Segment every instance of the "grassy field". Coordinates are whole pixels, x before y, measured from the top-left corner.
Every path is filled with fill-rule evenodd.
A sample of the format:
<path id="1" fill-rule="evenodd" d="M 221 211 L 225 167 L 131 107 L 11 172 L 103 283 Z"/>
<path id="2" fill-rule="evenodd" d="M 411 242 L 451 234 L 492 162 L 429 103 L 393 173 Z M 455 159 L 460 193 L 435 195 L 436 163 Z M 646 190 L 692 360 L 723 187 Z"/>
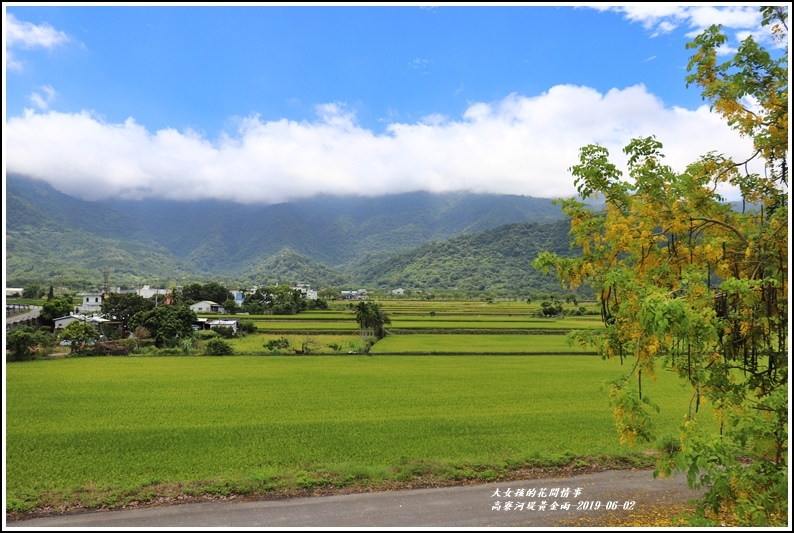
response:
<path id="1" fill-rule="evenodd" d="M 446 317 L 437 317 L 429 318 L 411 316 L 391 319 L 391 324 L 386 326 L 386 330 L 415 330 L 422 329 L 429 330 L 458 329 L 481 330 L 503 330 L 507 329 L 524 330 L 541 330 L 554 329 L 559 330 L 588 329 L 602 326 L 600 320 L 574 317 L 561 319 L 531 318 L 478 317 L 474 318 L 465 316 Z"/>
<path id="2" fill-rule="evenodd" d="M 311 333 L 287 334 L 274 334 L 265 332 L 265 333 L 250 334 L 243 337 L 227 340 L 236 354 L 245 355 L 258 355 L 267 354 L 272 352 L 263 346 L 269 341 L 285 338 L 289 341 L 290 349 L 279 350 L 283 353 L 293 353 L 292 347 L 302 347 L 307 343 L 311 353 L 322 354 L 346 354 L 350 352 L 358 352 L 362 350 L 364 343 L 359 334 L 329 335 L 319 335 Z"/>
<path id="3" fill-rule="evenodd" d="M 405 356 L 273 357 L 235 356 L 230 357 L 95 357 L 6 364 L 6 452 L 7 510 L 20 511 L 46 505 L 119 506 L 131 500 L 144 500 L 175 493 L 200 494 L 258 493 L 285 489 L 401 481 L 430 476 L 443 480 L 492 480 L 510 469 L 541 464 L 547 466 L 595 456 L 649 458 L 619 445 L 603 383 L 627 372 L 627 368 L 595 357 L 447 356 Z M 659 435 L 675 431 L 689 399 L 671 373 L 662 373 L 657 382 L 643 382 L 643 391 L 664 408 L 657 422 Z"/>
<path id="4" fill-rule="evenodd" d="M 569 345 L 564 335 L 507 335 L 491 334 L 483 335 L 469 334 L 465 335 L 455 334 L 413 334 L 411 335 L 390 335 L 379 341 L 371 348 L 370 353 L 379 354 L 420 353 L 460 353 L 486 354 L 497 353 L 533 354 L 563 353 L 578 354 L 595 354 L 595 352 L 584 350 L 578 345 Z"/>
<path id="5" fill-rule="evenodd" d="M 552 318 L 540 317 L 540 303 L 528 304 L 524 302 L 498 302 L 490 304 L 478 301 L 433 301 L 411 300 L 385 300 L 377 302 L 391 319 L 391 323 L 386 327 L 389 331 L 412 330 L 467 330 L 472 331 L 495 330 L 557 330 L 588 329 L 602 327 L 601 319 L 598 315 L 571 316 Z M 335 302 L 331 309 L 322 311 L 310 311 L 292 315 L 239 315 L 240 320 L 253 322 L 260 332 L 291 333 L 304 332 L 357 331 L 358 325 L 350 303 Z M 566 309 L 577 309 L 583 307 L 592 311 L 587 305 L 565 304 Z"/>
<path id="6" fill-rule="evenodd" d="M 352 316 L 349 320 L 345 321 L 323 320 L 272 320 L 254 321 L 258 331 L 265 332 L 277 332 L 288 331 L 292 332 L 311 331 L 358 331 L 359 327 L 355 320 Z"/>
<path id="7" fill-rule="evenodd" d="M 477 300 L 425 300 L 391 299 L 377 301 L 385 311 L 394 316 L 406 314 L 410 315 L 415 314 L 421 315 L 433 312 L 440 314 L 446 313 L 460 315 L 480 316 L 487 315 L 505 316 L 514 315 L 524 315 L 531 316 L 540 312 L 541 308 L 541 302 L 537 301 L 530 303 L 523 301 L 500 301 L 488 302 Z M 591 312 L 597 310 L 595 302 L 580 302 L 576 304 L 563 303 L 564 309 L 569 310 L 582 307 Z"/>

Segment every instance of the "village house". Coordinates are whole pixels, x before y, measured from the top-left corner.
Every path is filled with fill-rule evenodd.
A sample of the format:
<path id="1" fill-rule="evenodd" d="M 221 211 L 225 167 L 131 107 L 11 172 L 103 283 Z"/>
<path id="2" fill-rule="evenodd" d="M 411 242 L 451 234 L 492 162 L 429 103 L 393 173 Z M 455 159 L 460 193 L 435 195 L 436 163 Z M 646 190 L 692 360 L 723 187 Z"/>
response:
<path id="1" fill-rule="evenodd" d="M 310 285 L 306 284 L 297 284 L 293 289 L 298 290 L 303 294 L 304 298 L 310 300 L 314 300 L 318 299 L 318 295 L 317 291 L 310 288 Z"/>
<path id="2" fill-rule="evenodd" d="M 77 295 L 81 298 L 81 303 L 78 307 L 79 312 L 86 314 L 95 314 L 101 313 L 101 307 L 104 301 L 104 293 L 100 292 L 82 292 Z"/>
<path id="3" fill-rule="evenodd" d="M 54 323 L 54 333 L 58 334 L 59 332 L 69 324 L 76 321 L 84 322 L 94 327 L 100 334 L 105 335 L 107 334 L 106 328 L 113 324 L 111 320 L 95 315 L 90 316 L 82 314 L 71 314 L 69 315 L 53 319 Z"/>
<path id="4" fill-rule="evenodd" d="M 191 310 L 197 313 L 221 313 L 221 314 L 225 312 L 224 308 L 219 304 L 215 302 L 209 301 L 200 301 L 189 306 Z"/>
<path id="5" fill-rule="evenodd" d="M 192 325 L 193 329 L 198 331 L 203 330 L 210 330 L 219 327 L 226 327 L 231 328 L 235 336 L 241 328 L 241 323 L 240 319 L 218 319 L 198 318 Z"/>

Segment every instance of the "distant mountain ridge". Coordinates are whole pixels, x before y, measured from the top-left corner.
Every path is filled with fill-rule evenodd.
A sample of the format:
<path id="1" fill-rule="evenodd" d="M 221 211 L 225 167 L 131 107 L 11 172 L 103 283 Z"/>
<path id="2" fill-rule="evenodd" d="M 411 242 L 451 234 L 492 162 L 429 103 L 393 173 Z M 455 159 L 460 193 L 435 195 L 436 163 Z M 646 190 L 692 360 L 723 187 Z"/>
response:
<path id="1" fill-rule="evenodd" d="M 476 292 L 527 293 L 531 291 L 546 291 L 557 292 L 560 283 L 552 276 L 547 276 L 532 267 L 532 262 L 541 251 L 551 251 L 561 256 L 571 256 L 569 233 L 570 225 L 566 219 L 551 223 L 524 222 L 504 225 L 476 234 L 458 236 L 442 242 L 428 243 L 414 250 L 383 260 L 365 260 L 351 267 L 351 273 L 366 285 L 382 288 L 394 287 L 411 288 L 422 288 L 429 287 L 462 291 L 468 293 Z"/>
<path id="2" fill-rule="evenodd" d="M 287 203 L 268 205 L 248 205 L 219 201 L 180 202 L 160 200 L 87 202 L 62 194 L 45 182 L 9 174 L 6 185 L 7 241 L 7 281 L 18 285 L 58 275 L 76 282 L 97 283 L 102 269 L 109 269 L 116 284 L 183 282 L 204 279 L 222 279 L 253 283 L 302 281 L 318 285 L 384 284 L 390 275 L 394 279 L 393 265 L 402 264 L 420 247 L 467 235 L 473 236 L 506 225 L 533 221 L 540 233 L 547 223 L 563 221 L 561 210 L 548 199 L 509 195 L 458 193 L 436 194 L 421 192 L 378 197 L 340 197 L 323 195 Z M 407 276 L 416 283 L 435 276 Z M 380 268 L 386 277 L 375 275 Z"/>

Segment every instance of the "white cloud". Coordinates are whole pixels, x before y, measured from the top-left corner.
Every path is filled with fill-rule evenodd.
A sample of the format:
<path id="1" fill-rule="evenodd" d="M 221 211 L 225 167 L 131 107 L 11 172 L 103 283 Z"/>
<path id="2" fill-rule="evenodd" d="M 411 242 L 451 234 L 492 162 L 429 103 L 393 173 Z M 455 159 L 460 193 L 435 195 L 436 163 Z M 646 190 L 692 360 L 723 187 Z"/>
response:
<path id="1" fill-rule="evenodd" d="M 67 42 L 69 38 L 64 32 L 56 30 L 48 24 L 36 25 L 29 22 L 19 21 L 12 13 L 6 13 L 6 46 L 13 47 L 19 46 L 25 48 L 40 47 L 51 48 L 57 45 Z"/>
<path id="2" fill-rule="evenodd" d="M 757 6 L 734 6 L 726 7 L 704 6 L 687 8 L 688 17 L 691 27 L 704 29 L 714 24 L 722 24 L 725 28 L 736 29 L 757 28 L 761 22 L 761 15 Z"/>
<path id="3" fill-rule="evenodd" d="M 592 6 L 601 11 L 609 10 L 620 13 L 629 21 L 641 23 L 645 29 L 652 32 L 650 36 L 654 37 L 671 32 L 680 26 L 686 26 L 689 30 L 686 36 L 691 39 L 712 25 L 718 24 L 723 26 L 725 30 L 734 30 L 738 42 L 748 35 L 748 30 L 757 31 L 761 21 L 761 15 L 757 6 L 678 6 L 661 3 L 645 3 L 618 7 Z M 772 43 L 770 31 L 767 30 L 753 35 L 758 42 Z"/>
<path id="4" fill-rule="evenodd" d="M 556 198 L 576 194 L 568 168 L 578 162 L 579 148 L 594 142 L 608 147 L 616 164 L 623 165 L 622 148 L 633 137 L 655 135 L 665 146 L 666 162 L 679 172 L 699 156 L 715 149 L 737 158 L 749 155 L 751 147 L 704 106 L 694 111 L 666 107 L 642 85 L 601 93 L 586 87 L 561 85 L 533 98 L 514 94 L 494 103 L 472 102 L 461 119 L 431 115 L 416 123 L 391 122 L 382 135 L 361 127 L 342 103 L 319 105 L 315 122 L 265 121 L 254 115 L 240 120 L 235 131 L 213 141 L 196 132 L 167 129 L 151 132 L 131 118 L 120 124 L 108 123 L 90 112 L 72 113 L 26 111 L 24 115 L 8 119 L 6 131 L 7 171 L 44 179 L 63 192 L 90 200 L 110 197 L 190 199 L 220 198 L 242 202 L 278 202 L 319 193 L 377 195 L 423 190 L 436 191 L 464 190 Z"/>
<path id="5" fill-rule="evenodd" d="M 43 95 L 37 92 L 30 93 L 32 94 L 27 97 L 35 106 L 42 110 L 46 111 L 49 107 L 50 103 L 55 99 L 56 92 L 50 85 L 46 85 L 39 88 L 44 93 Z"/>
<path id="6" fill-rule="evenodd" d="M 42 47 L 50 49 L 58 45 L 68 42 L 70 38 L 63 32 L 55 29 L 47 23 L 36 25 L 30 22 L 20 21 L 11 13 L 6 13 L 4 32 L 6 36 L 6 67 L 11 70 L 23 70 L 23 63 L 16 58 L 12 49 L 19 48 L 28 49 L 36 47 Z"/>

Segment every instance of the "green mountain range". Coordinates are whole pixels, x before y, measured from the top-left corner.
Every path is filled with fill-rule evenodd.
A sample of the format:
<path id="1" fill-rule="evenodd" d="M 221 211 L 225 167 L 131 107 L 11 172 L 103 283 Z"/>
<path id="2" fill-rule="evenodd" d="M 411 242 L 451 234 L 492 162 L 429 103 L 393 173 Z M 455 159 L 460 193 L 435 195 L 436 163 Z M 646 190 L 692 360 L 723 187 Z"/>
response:
<path id="1" fill-rule="evenodd" d="M 316 287 L 442 288 L 466 291 L 529 290 L 553 283 L 552 277 L 542 277 L 530 267 L 539 250 L 546 249 L 560 253 L 568 252 L 567 225 L 559 208 L 551 200 L 521 196 L 462 193 L 414 193 L 377 197 L 318 196 L 293 202 L 270 205 L 247 205 L 218 201 L 183 202 L 159 200 L 134 201 L 122 200 L 88 202 L 63 194 L 45 182 L 10 174 L 6 181 L 6 282 L 8 286 L 60 282 L 78 288 L 100 285 L 104 271 L 109 272 L 110 285 L 179 285 L 200 281 L 214 280 L 240 286 L 303 282 Z"/>

